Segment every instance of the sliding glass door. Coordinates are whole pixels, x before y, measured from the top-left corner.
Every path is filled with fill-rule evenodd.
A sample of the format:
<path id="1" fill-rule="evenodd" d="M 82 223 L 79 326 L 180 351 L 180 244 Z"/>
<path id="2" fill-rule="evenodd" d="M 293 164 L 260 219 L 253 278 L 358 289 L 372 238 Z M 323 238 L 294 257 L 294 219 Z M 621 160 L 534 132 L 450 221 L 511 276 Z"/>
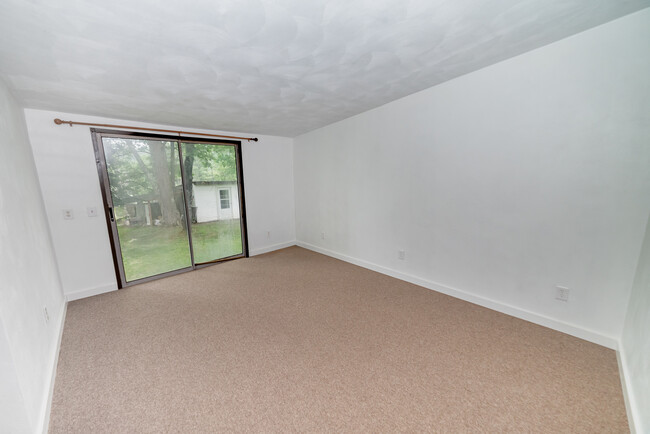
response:
<path id="1" fill-rule="evenodd" d="M 194 141 L 181 138 L 93 129 L 93 138 L 117 273 L 121 287 L 151 279 L 193 269 L 205 264 L 247 256 L 239 142 Z"/>
<path id="2" fill-rule="evenodd" d="M 190 206 L 190 219 L 195 261 L 198 264 L 211 262 L 243 254 L 241 209 L 239 195 L 239 182 L 236 151 L 233 146 L 228 146 L 202 143 L 182 142 L 182 151 L 184 158 L 184 168 L 186 179 L 185 190 Z"/>

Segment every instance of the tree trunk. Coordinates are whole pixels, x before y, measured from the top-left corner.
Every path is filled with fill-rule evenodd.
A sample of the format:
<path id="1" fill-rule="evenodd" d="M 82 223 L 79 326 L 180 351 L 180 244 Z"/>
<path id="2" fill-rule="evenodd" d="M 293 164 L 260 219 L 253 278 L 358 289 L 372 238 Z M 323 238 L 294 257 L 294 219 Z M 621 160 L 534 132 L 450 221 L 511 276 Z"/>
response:
<path id="1" fill-rule="evenodd" d="M 154 176 L 156 180 L 156 186 L 159 202 L 161 208 L 162 218 L 161 224 L 168 226 L 179 225 L 180 221 L 180 215 L 176 206 L 174 198 L 174 190 L 170 178 L 170 170 L 165 146 L 158 142 L 148 142 L 150 150 Z"/>
<path id="2" fill-rule="evenodd" d="M 172 187 L 175 187 L 176 179 L 176 163 L 175 159 L 177 152 L 177 148 L 175 142 L 171 142 L 169 143 L 170 153 L 170 166 L 169 164 L 170 170 L 170 180 Z"/>
<path id="3" fill-rule="evenodd" d="M 190 206 L 191 218 L 191 223 L 196 223 L 195 203 L 194 199 L 193 188 L 193 174 L 194 152 L 195 151 L 194 144 L 190 143 L 185 144 L 183 159 L 185 179 L 186 191 L 186 200 Z"/>

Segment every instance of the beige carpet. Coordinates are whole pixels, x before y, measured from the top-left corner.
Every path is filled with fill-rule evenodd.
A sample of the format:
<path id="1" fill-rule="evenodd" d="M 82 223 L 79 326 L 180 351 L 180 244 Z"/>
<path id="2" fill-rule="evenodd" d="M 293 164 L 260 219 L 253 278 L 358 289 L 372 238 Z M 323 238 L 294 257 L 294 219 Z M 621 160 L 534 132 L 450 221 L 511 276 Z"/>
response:
<path id="1" fill-rule="evenodd" d="M 260 256 L 234 261 L 69 304 L 54 392 L 50 429 L 52 433 L 189 432 L 480 432 L 624 432 L 628 431 L 615 351 L 321 255 L 295 247 Z"/>

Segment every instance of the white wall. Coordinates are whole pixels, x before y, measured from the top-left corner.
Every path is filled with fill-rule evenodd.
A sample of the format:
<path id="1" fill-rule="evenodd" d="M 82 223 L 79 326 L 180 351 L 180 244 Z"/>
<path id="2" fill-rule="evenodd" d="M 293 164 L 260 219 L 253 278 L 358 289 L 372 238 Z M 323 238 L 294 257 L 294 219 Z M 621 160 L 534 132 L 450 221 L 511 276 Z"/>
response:
<path id="1" fill-rule="evenodd" d="M 645 235 L 627 311 L 626 319 L 621 342 L 621 348 L 623 368 L 627 382 L 627 387 L 631 410 L 635 417 L 635 428 L 638 433 L 645 433 L 650 432 L 650 217 L 647 224 Z"/>
<path id="2" fill-rule="evenodd" d="M 28 419 L 27 410 L 19 382 L 19 375 L 16 369 L 11 349 L 11 343 L 8 341 L 2 318 L 0 318 L 0 428 L 5 432 L 18 434 L 31 432 L 35 424 Z"/>
<path id="3" fill-rule="evenodd" d="M 113 265 L 106 221 L 103 215 L 103 207 L 91 136 L 89 127 L 80 126 L 54 125 L 53 118 L 93 123 L 131 125 L 170 129 L 184 129 L 179 127 L 140 123 L 114 119 L 57 112 L 26 109 L 25 116 L 42 190 L 65 294 L 70 300 L 116 289 L 117 285 Z M 293 179 L 293 139 L 270 136 L 258 136 L 260 142 L 242 142 L 242 151 L 250 251 L 254 254 L 295 242 Z M 93 206 L 100 210 L 98 217 L 87 217 L 86 208 Z M 73 209 L 75 219 L 64 221 L 62 210 Z M 210 134 L 209 130 L 191 130 Z"/>
<path id="4" fill-rule="evenodd" d="M 208 222 L 218 220 L 236 219 L 240 217 L 239 204 L 239 194 L 237 184 L 227 184 L 223 185 L 194 185 L 194 201 L 197 207 L 197 222 Z M 229 190 L 230 208 L 225 209 L 221 209 L 220 190 Z"/>
<path id="5" fill-rule="evenodd" d="M 650 158 L 648 110 L 650 106 L 650 8 L 634 14 L 295 138 L 294 148 L 297 236 L 299 244 L 613 347 L 619 338 L 650 204 Z M 556 284 L 571 288 L 570 302 L 554 300 Z M 406 250 L 406 260 L 398 260 L 398 249 Z"/>
<path id="6" fill-rule="evenodd" d="M 0 212 L 0 426 L 2 432 L 41 432 L 48 412 L 47 408 L 65 305 L 35 167 L 22 111 L 17 105 L 4 83 L 0 81 Z M 45 322 L 44 307 L 49 311 L 49 322 Z"/>

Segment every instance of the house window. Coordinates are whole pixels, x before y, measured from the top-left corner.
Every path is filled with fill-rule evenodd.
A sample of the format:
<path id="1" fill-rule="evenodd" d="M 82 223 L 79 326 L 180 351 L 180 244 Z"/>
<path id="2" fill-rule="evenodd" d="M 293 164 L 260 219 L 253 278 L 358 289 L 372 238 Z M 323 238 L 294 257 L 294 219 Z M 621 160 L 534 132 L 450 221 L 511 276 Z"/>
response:
<path id="1" fill-rule="evenodd" d="M 230 209 L 230 191 L 225 189 L 219 191 L 220 197 L 220 208 L 223 209 Z"/>

